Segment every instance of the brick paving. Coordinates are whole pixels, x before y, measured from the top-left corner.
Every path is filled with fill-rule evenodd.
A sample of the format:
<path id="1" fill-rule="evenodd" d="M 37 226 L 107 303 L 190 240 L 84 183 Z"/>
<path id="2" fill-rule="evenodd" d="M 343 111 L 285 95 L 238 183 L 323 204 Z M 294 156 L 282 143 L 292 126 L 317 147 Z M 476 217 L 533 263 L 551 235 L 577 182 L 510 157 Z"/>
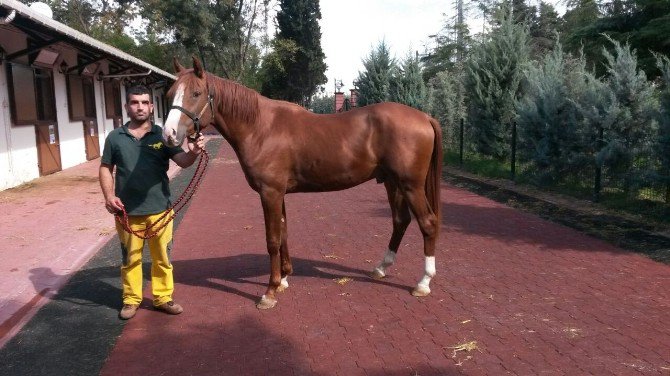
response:
<path id="1" fill-rule="evenodd" d="M 423 272 L 422 240 L 415 222 L 410 226 L 388 277 L 380 282 L 366 276 L 381 258 L 391 232 L 390 213 L 383 186 L 371 182 L 344 192 L 287 195 L 289 245 L 294 267 L 289 289 L 280 296 L 275 310 L 257 311 L 254 303 L 264 291 L 270 273 L 259 196 L 248 187 L 230 146 L 225 145 L 214 159 L 200 189 L 177 230 L 173 257 L 176 281 L 176 298 L 187 310 L 176 318 L 151 310 L 148 298 L 136 317 L 128 322 L 102 370 L 101 375 L 480 375 L 670 375 L 670 267 L 563 227 L 445 184 L 442 189 L 443 226 L 437 254 L 437 277 L 433 280 L 431 297 L 418 299 L 409 294 Z"/>

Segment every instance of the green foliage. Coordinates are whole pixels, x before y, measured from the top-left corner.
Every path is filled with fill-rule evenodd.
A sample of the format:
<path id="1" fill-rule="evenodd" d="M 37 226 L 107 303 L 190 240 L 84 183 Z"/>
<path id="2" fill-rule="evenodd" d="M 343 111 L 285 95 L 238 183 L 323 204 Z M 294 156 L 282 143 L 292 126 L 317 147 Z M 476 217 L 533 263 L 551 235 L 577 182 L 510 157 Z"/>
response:
<path id="1" fill-rule="evenodd" d="M 572 100 L 571 88 L 577 86 L 574 81 L 582 78 L 571 74 L 574 64 L 569 64 L 560 46 L 547 55 L 541 63 L 530 66 L 526 71 L 525 94 L 518 103 L 518 124 L 520 157 L 532 163 L 532 172 L 539 183 L 555 183 L 572 174 L 580 172 L 581 163 L 578 131 L 577 126 L 577 108 Z"/>
<path id="2" fill-rule="evenodd" d="M 335 95 L 327 95 L 325 96 L 317 96 L 313 99 L 311 103 L 310 110 L 315 113 L 322 114 L 330 114 L 334 113 L 335 103 Z"/>
<path id="3" fill-rule="evenodd" d="M 591 0 L 571 1 L 570 8 L 563 17 L 566 21 L 563 30 L 568 51 L 576 51 L 583 47 L 588 61 L 596 68 L 599 75 L 604 74 L 604 67 L 606 61 L 600 52 L 602 48 L 607 42 L 603 35 L 606 34 L 616 41 L 628 43 L 639 52 L 639 66 L 650 77 L 657 77 L 659 73 L 655 63 L 654 52 L 670 56 L 670 45 L 667 41 L 667 37 L 670 33 L 670 1 L 664 0 L 619 0 L 610 2 Z"/>
<path id="4" fill-rule="evenodd" d="M 311 99 L 319 86 L 327 82 L 325 75 L 326 66 L 324 54 L 321 47 L 321 34 L 318 22 L 321 17 L 319 2 L 312 0 L 280 0 L 280 9 L 277 15 L 278 32 L 275 39 L 279 40 L 275 46 L 287 46 L 292 44 L 298 49 L 280 51 L 273 57 L 280 66 L 267 66 L 270 71 L 266 71 L 265 78 L 270 81 L 263 85 L 261 92 L 265 95 L 286 100 L 308 106 Z M 284 73 L 280 75 L 271 75 L 272 71 Z"/>
<path id="5" fill-rule="evenodd" d="M 610 174 L 624 178 L 626 190 L 640 179 L 640 175 L 643 171 L 636 167 L 635 161 L 648 158 L 652 147 L 652 138 L 657 125 L 654 119 L 658 104 L 652 84 L 648 81 L 644 72 L 639 70 L 635 53 L 628 44 L 622 46 L 619 42 L 609 39 L 614 48 L 614 54 L 603 48 L 603 53 L 607 63 L 606 67 L 609 75 L 607 82 L 614 94 L 618 107 L 615 119 L 610 128 L 605 130 L 604 141 L 605 145 L 598 155 L 598 159 L 609 168 Z"/>
<path id="6" fill-rule="evenodd" d="M 371 50 L 367 58 L 363 60 L 364 71 L 359 73 L 358 77 L 355 82 L 359 94 L 358 99 L 358 105 L 361 106 L 388 101 L 390 98 L 390 91 L 392 76 L 392 72 L 395 67 L 395 61 L 391 56 L 390 49 L 384 41 L 380 41 L 376 47 Z"/>
<path id="7" fill-rule="evenodd" d="M 424 68 L 423 73 L 424 80 L 428 82 L 440 72 L 442 71 L 455 69 L 456 65 L 462 65 L 466 58 L 469 50 L 473 42 L 466 19 L 467 9 L 463 0 L 455 0 L 456 16 L 452 19 L 448 20 L 441 31 L 435 35 L 431 36 L 435 42 L 435 48 L 431 51 L 421 58 Z"/>
<path id="8" fill-rule="evenodd" d="M 659 100 L 660 98 L 660 107 L 658 115 L 658 135 L 655 144 L 656 153 L 660 156 L 660 168 L 656 175 L 656 180 L 661 183 L 665 184 L 667 188 L 666 192 L 670 192 L 670 59 L 666 56 L 657 55 L 657 66 L 661 72 L 662 83 L 661 81 Z M 666 196 L 666 201 L 670 200 L 670 197 Z M 670 196 L 670 193 L 665 194 Z"/>
<path id="9" fill-rule="evenodd" d="M 147 29 L 136 32 L 137 39 L 154 42 L 162 45 L 168 58 L 168 66 L 173 55 L 187 60 L 193 55 L 198 56 L 207 70 L 216 74 L 236 81 L 247 82 L 254 82 L 260 59 L 257 46 L 261 43 L 258 36 L 265 28 L 260 16 L 264 7 L 269 7 L 269 0 L 233 0 L 212 2 L 204 0 L 187 1 L 177 0 L 137 0 L 141 6 L 140 14 L 148 21 Z M 155 47 L 152 42 L 148 47 Z"/>
<path id="10" fill-rule="evenodd" d="M 445 71 L 440 72 L 429 82 L 428 89 L 428 101 L 427 111 L 440 122 L 443 129 L 443 140 L 446 144 L 457 145 L 459 141 L 460 133 L 460 120 L 466 117 L 465 89 L 463 83 L 464 76 L 462 67 L 456 66 L 453 71 Z"/>
<path id="11" fill-rule="evenodd" d="M 393 71 L 390 88 L 390 100 L 400 103 L 422 110 L 424 109 L 427 95 L 426 87 L 423 80 L 420 66 L 418 56 L 414 57 L 410 52 L 398 68 Z"/>
<path id="12" fill-rule="evenodd" d="M 471 132 L 467 133 L 476 150 L 485 155 L 503 160 L 509 154 L 510 136 L 509 125 L 516 116 L 515 102 L 520 97 L 521 83 L 523 76 L 523 67 L 529 62 L 530 47 L 528 30 L 525 26 L 514 23 L 509 11 L 499 22 L 500 26 L 489 34 L 487 39 L 473 49 L 466 65 L 466 90 L 469 94 L 468 118 Z"/>

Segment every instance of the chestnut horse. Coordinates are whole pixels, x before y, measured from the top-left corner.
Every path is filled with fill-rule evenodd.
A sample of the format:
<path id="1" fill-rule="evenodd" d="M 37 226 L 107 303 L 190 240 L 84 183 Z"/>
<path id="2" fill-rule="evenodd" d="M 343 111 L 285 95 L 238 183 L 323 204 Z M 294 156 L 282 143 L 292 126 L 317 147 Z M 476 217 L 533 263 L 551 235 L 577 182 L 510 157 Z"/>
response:
<path id="1" fill-rule="evenodd" d="M 430 294 L 429 284 L 435 273 L 435 247 L 440 225 L 440 189 L 442 158 L 441 131 L 438 122 L 423 112 L 398 103 L 382 103 L 354 109 L 344 113 L 323 115 L 315 114 L 295 104 L 267 98 L 248 88 L 204 71 L 199 60 L 193 57 L 193 69 L 185 69 L 175 58 L 174 65 L 178 77 L 168 93 L 173 103 L 164 127 L 164 140 L 171 146 L 180 145 L 185 138 L 212 124 L 234 149 L 249 186 L 259 193 L 264 214 L 267 248 L 271 263 L 271 272 L 267 290 L 257 303 L 257 308 L 266 309 L 276 306 L 276 293 L 288 287 L 287 276 L 293 272 L 287 244 L 287 227 L 284 197 L 286 193 L 335 191 L 349 188 L 373 179 L 384 183 L 392 211 L 393 232 L 387 249 L 380 264 L 371 272 L 374 278 L 383 278 L 388 267 L 394 263 L 398 248 L 413 213 L 419 225 L 424 241 L 425 270 L 422 278 L 412 292 L 416 297 Z"/>

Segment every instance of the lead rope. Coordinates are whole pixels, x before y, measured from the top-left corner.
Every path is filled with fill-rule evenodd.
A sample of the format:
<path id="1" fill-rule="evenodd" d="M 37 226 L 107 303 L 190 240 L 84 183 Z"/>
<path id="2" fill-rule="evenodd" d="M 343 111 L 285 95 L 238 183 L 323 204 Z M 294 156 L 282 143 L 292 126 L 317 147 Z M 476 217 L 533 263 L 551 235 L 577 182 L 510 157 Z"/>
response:
<path id="1" fill-rule="evenodd" d="M 129 223 L 129 219 L 125 208 L 115 214 L 115 219 L 125 231 L 142 239 L 149 239 L 154 237 L 173 220 L 177 213 L 185 206 L 195 193 L 202 179 L 209 160 L 209 155 L 205 149 L 202 149 L 201 155 L 193 177 L 181 196 L 153 223 L 152 223 L 143 230 L 138 231 L 131 228 Z M 152 228 L 162 221 L 164 222 L 155 229 Z M 170 217 L 165 219 L 168 215 Z"/>

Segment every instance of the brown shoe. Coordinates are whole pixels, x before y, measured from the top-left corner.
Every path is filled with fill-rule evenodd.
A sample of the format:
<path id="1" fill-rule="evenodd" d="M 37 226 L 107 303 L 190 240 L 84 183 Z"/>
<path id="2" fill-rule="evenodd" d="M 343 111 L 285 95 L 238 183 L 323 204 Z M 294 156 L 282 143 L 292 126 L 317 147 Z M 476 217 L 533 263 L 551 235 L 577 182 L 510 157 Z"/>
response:
<path id="1" fill-rule="evenodd" d="M 183 310 L 182 306 L 178 304 L 173 301 L 171 301 L 155 307 L 157 309 L 172 315 L 177 315 L 183 312 Z"/>
<path id="2" fill-rule="evenodd" d="M 127 320 L 132 318 L 135 316 L 137 311 L 139 307 L 139 305 L 131 304 L 124 304 L 123 308 L 120 310 L 119 317 L 120 319 Z"/>

